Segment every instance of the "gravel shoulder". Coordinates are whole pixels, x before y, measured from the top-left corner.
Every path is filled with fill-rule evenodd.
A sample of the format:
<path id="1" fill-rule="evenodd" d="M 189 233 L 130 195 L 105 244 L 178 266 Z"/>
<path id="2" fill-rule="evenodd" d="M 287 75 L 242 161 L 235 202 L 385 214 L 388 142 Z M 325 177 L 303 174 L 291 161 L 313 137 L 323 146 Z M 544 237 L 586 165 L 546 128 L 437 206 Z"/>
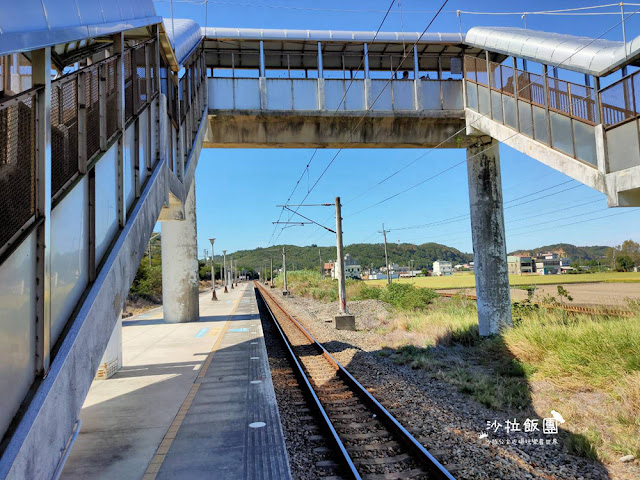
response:
<path id="1" fill-rule="evenodd" d="M 373 300 L 349 302 L 349 310 L 356 315 L 358 332 L 336 331 L 332 323 L 336 305 L 322 303 L 311 299 L 292 296 L 277 299 L 367 388 L 442 463 L 459 479 L 521 479 L 525 478 L 562 479 L 601 479 L 630 480 L 640 478 L 640 468 L 634 464 L 605 465 L 566 453 L 563 444 L 567 434 L 561 431 L 557 436 L 558 446 L 534 443 L 536 439 L 550 439 L 554 436 L 526 433 L 488 432 L 488 438 L 480 438 L 487 433 L 487 423 L 496 420 L 504 425 L 507 419 L 539 418 L 541 425 L 544 414 L 537 415 L 533 407 L 528 411 L 495 411 L 484 407 L 446 382 L 436 379 L 423 371 L 397 365 L 389 358 L 378 354 L 386 340 L 372 330 L 389 319 L 390 313 L 383 303 Z"/>

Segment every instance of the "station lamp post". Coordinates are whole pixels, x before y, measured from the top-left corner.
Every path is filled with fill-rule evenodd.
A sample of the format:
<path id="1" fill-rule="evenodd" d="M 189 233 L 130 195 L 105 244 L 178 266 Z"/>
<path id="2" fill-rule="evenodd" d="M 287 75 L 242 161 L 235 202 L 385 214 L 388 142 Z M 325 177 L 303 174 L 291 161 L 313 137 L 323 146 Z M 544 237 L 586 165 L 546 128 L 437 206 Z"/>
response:
<path id="1" fill-rule="evenodd" d="M 224 287 L 224 293 L 228 293 L 227 283 L 227 279 L 226 262 L 226 250 L 223 250 L 223 265 L 224 277 L 223 281 Z"/>
<path id="2" fill-rule="evenodd" d="M 211 244 L 212 249 L 211 252 L 211 270 L 212 292 L 212 301 L 218 300 L 217 298 L 215 286 L 215 282 L 214 251 L 214 244 L 215 238 L 210 238 L 209 240 Z"/>

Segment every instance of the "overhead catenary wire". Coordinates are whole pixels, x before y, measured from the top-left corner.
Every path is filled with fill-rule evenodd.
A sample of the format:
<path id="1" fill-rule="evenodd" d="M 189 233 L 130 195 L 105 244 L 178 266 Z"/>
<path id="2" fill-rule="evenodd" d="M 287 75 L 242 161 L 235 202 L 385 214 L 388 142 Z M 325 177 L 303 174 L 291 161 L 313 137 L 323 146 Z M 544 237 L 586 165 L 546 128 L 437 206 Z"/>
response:
<path id="1" fill-rule="evenodd" d="M 404 166 L 384 178 L 375 185 L 367 190 L 361 193 L 354 198 L 344 203 L 350 203 L 353 201 L 384 183 L 419 160 L 430 154 L 450 140 L 454 138 L 476 122 L 481 119 L 488 116 L 480 113 L 480 117 L 456 132 L 435 146 L 429 149 Z M 356 215 L 409 191 L 465 163 L 469 159 L 475 157 L 478 153 L 432 176 L 377 203 L 359 211 L 349 216 Z M 566 62 L 582 50 L 620 25 L 625 20 L 620 20 L 607 30 L 586 44 L 579 48 L 557 65 L 560 66 Z M 535 125 L 552 117 L 559 114 L 558 112 L 551 112 L 539 121 L 532 124 L 530 128 L 533 129 Z M 508 140 L 523 132 L 517 130 L 513 135 L 509 136 L 506 140 Z M 627 19 L 637 14 L 640 10 L 638 8 L 627 17 Z M 497 142 L 489 148 L 496 148 L 501 142 Z M 500 108 L 505 103 L 505 99 L 501 99 Z M 594 90 L 589 96 L 590 97 L 598 93 Z M 543 78 L 543 74 L 535 74 L 539 78 Z M 517 91 L 521 91 L 527 87 L 524 86 Z"/>
<path id="2" fill-rule="evenodd" d="M 375 41 L 388 17 L 389 14 L 392 10 L 395 0 L 392 0 L 373 37 L 372 42 Z M 353 74 L 349 83 L 334 113 L 337 113 L 345 100 L 354 80 Z M 333 159 L 327 166 L 311 189 L 308 186 L 307 193 L 304 198 L 300 203 L 304 203 L 307 198 L 333 162 Z M 317 147 L 313 152 L 311 159 L 308 163 L 306 169 L 308 176 L 309 174 L 309 167 L 313 159 L 318 151 Z M 364 58 L 363 56 L 355 72 L 359 72 L 363 65 Z M 281 230 L 273 243 L 276 243 L 282 232 L 282 228 Z M 294 193 L 300 180 L 299 178 L 298 182 L 294 188 Z M 282 209 L 278 221 L 279 221 L 284 210 Z M 289 214 L 289 220 L 292 218 L 293 214 Z M 294 214 L 298 212 L 298 207 L 294 213 Z M 272 234 L 269 244 L 271 244 Z M 286 203 L 288 203 L 288 199 Z"/>
<path id="3" fill-rule="evenodd" d="M 398 196 L 399 195 L 413 189 L 434 178 L 436 178 L 442 174 L 452 169 L 465 163 L 468 159 L 474 157 L 468 157 L 468 158 L 458 163 L 453 166 L 446 169 L 411 187 L 389 197 L 371 206 L 356 212 L 356 214 L 362 213 L 362 212 L 367 210 Z M 607 30 L 601 34 L 597 37 L 593 39 L 585 45 L 577 49 L 570 55 L 556 66 L 560 66 L 566 62 L 582 50 L 590 45 L 598 39 L 602 37 L 618 26 L 626 20 L 623 18 Z M 403 170 L 409 166 L 414 163 L 419 159 L 431 153 L 439 147 L 466 129 L 467 125 L 436 146 L 428 150 L 428 151 L 421 155 L 413 161 L 403 167 L 400 171 Z M 544 120 L 546 121 L 554 115 L 559 114 L 556 112 L 550 112 L 549 115 L 545 115 Z M 473 125 L 476 121 L 488 116 L 485 114 L 480 114 L 480 117 L 474 121 L 469 125 Z M 637 9 L 628 16 L 627 19 L 633 16 L 638 13 L 640 9 Z M 522 134 L 522 132 L 516 132 L 505 140 L 508 140 L 519 134 Z M 381 183 L 392 177 L 399 172 L 395 172 L 395 173 L 382 180 L 378 185 Z M 497 142 L 489 148 L 495 148 L 501 143 L 505 143 L 504 142 Z M 527 86 L 524 86 L 518 90 L 518 92 L 522 91 Z M 532 129 L 539 122 L 535 122 L 531 126 Z M 505 103 L 505 99 L 502 99 L 500 105 Z M 329 165 L 336 159 L 335 155 Z M 591 97 L 594 93 L 598 94 L 595 91 L 589 95 Z M 339 154 L 342 149 L 340 149 L 336 155 Z M 381 95 L 382 90 L 376 99 Z M 400 61 L 398 68 L 402 63 Z M 538 77 L 542 77 L 542 75 L 538 75 Z M 442 6 L 440 10 L 442 10 Z M 405 56 L 406 58 L 406 51 Z"/>
<path id="4" fill-rule="evenodd" d="M 371 105 L 368 105 L 365 111 L 355 126 L 350 130 L 349 137 L 358 128 L 381 96 L 384 90 L 389 84 L 394 76 L 398 71 L 406 58 L 407 58 L 408 52 L 403 49 L 403 54 L 402 61 L 400 61 L 390 77 L 373 101 Z M 320 181 L 345 147 L 347 143 L 344 143 L 338 150 L 327 165 L 302 201 L 303 202 L 315 188 Z M 414 43 L 409 51 L 417 45 L 425 34 L 435 21 L 439 14 L 445 7 L 449 0 L 444 0 L 440 8 L 435 14 Z M 387 13 L 376 33 L 374 39 L 377 37 L 383 24 L 387 17 L 388 13 Z M 360 62 L 359 70 L 364 61 L 364 56 Z M 342 100 L 344 100 L 349 89 L 346 90 Z M 393 7 L 394 0 L 392 0 L 389 10 Z"/>
<path id="5" fill-rule="evenodd" d="M 471 214 L 464 214 L 457 216 L 448 218 L 422 224 L 413 225 L 394 228 L 390 228 L 389 231 L 397 231 L 421 229 L 453 223 L 465 220 L 469 218 Z M 520 217 L 510 221 L 507 223 L 512 223 L 519 222 L 534 218 L 568 210 L 595 203 L 602 201 L 601 197 L 587 202 L 583 202 L 572 206 L 566 206 L 562 208 L 533 215 L 525 217 Z M 556 192 L 560 194 L 564 192 Z"/>
<path id="6" fill-rule="evenodd" d="M 591 6 L 552 10 L 528 11 L 511 11 L 507 12 L 493 11 L 449 10 L 444 10 L 440 13 L 454 14 L 493 16 L 520 16 L 524 15 L 573 16 L 619 15 L 619 10 L 608 12 L 593 12 L 587 10 L 595 10 L 605 8 L 613 8 L 622 6 L 638 6 L 638 3 L 619 2 Z M 366 14 L 375 14 L 384 13 L 384 10 L 370 9 L 355 9 L 320 7 L 308 7 L 289 5 L 260 4 L 228 1 L 206 0 L 172 0 L 177 3 L 189 4 L 197 6 L 203 5 L 207 2 L 213 4 L 221 6 L 229 6 L 247 8 L 261 8 L 299 11 L 345 13 Z M 417 10 L 413 10 L 395 11 L 389 12 L 395 14 L 433 14 L 436 10 Z M 154 3 L 168 3 L 170 0 L 154 0 Z"/>
<path id="7" fill-rule="evenodd" d="M 617 212 L 574 222 L 542 228 L 530 228 L 526 231 L 513 233 L 509 235 L 510 238 L 524 235 L 535 234 L 546 231 L 553 230 L 557 230 L 569 226 L 571 226 L 608 218 L 640 211 L 640 208 L 630 208 L 625 210 L 622 212 Z M 447 240 L 454 244 L 454 243 L 468 240 L 468 236 Z M 581 215 L 576 215 L 574 216 L 565 218 L 561 220 L 559 219 L 553 221 L 562 221 L 579 216 Z M 464 232 L 452 232 L 452 234 L 463 233 L 469 233 L 469 228 Z M 510 231 L 523 229 L 521 227 L 517 227 L 516 229 Z M 608 209 L 604 209 L 600 211 L 605 211 Z M 514 222 L 509 222 L 510 224 Z"/>
<path id="8" fill-rule="evenodd" d="M 530 14 L 541 13 L 539 14 L 546 13 L 559 13 L 550 11 L 548 12 L 525 12 L 525 13 Z M 463 12 L 466 13 L 482 13 L 480 12 Z M 626 4 L 629 5 L 639 5 L 637 4 Z M 310 193 L 310 189 L 308 187 L 308 193 Z M 619 5 L 617 4 L 607 4 L 610 5 Z M 219 2 L 210 2 L 213 3 L 221 3 Z M 515 13 L 513 12 L 504 12 L 507 13 Z M 308 167 L 306 171 L 308 175 Z M 634 14 L 635 14 L 635 12 L 630 15 L 630 16 Z M 591 8 L 596 8 L 596 6 L 595 6 Z M 571 10 L 569 9 L 564 9 L 567 10 Z M 463 163 L 465 162 L 460 162 Z M 316 183 L 317 185 L 317 180 Z"/>

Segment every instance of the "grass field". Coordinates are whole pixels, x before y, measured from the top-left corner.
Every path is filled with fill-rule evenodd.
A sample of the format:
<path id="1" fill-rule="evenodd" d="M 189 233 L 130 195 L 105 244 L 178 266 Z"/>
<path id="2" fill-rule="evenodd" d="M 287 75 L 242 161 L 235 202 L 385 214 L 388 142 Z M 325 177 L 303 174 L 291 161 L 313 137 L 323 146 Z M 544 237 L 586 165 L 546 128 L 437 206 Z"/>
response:
<path id="1" fill-rule="evenodd" d="M 628 306 L 635 314 L 631 317 L 575 314 L 561 310 L 549 310 L 525 303 L 514 307 L 514 326 L 493 337 L 483 339 L 479 335 L 476 303 L 465 298 L 440 298 L 429 288 L 415 288 L 406 280 L 394 283 L 391 288 L 376 288 L 375 283 L 349 280 L 346 285 L 349 301 L 375 299 L 387 304 L 389 315 L 368 327 L 379 346 L 378 354 L 415 369 L 419 369 L 432 378 L 444 381 L 484 405 L 505 415 L 546 417 L 555 408 L 566 420 L 562 441 L 570 453 L 614 463 L 620 456 L 630 454 L 640 459 L 640 300 Z M 289 274 L 289 289 L 296 296 L 307 296 L 326 303 L 337 301 L 337 282 L 321 278 L 317 272 L 295 271 Z M 640 274 L 602 273 L 603 274 L 513 277 L 513 282 L 530 283 L 536 280 L 561 282 L 640 282 Z M 451 281 L 458 281 L 457 286 L 473 286 L 473 274 L 463 274 L 450 277 L 421 277 L 415 279 L 417 285 L 451 289 Z M 276 277 L 276 284 L 282 287 L 282 277 Z"/>
<path id="2" fill-rule="evenodd" d="M 602 273 L 563 275 L 549 275 L 545 276 L 539 275 L 510 275 L 510 285 L 528 285 L 533 284 L 540 285 L 557 284 L 580 283 L 611 282 L 625 282 L 640 283 L 640 273 L 630 272 L 602 272 Z M 475 287 L 475 276 L 467 272 L 451 276 L 433 277 L 419 277 L 403 279 L 398 280 L 401 283 L 412 283 L 420 287 L 425 287 L 435 289 L 470 288 Z M 387 280 L 374 280 L 366 283 L 374 285 L 385 285 Z"/>

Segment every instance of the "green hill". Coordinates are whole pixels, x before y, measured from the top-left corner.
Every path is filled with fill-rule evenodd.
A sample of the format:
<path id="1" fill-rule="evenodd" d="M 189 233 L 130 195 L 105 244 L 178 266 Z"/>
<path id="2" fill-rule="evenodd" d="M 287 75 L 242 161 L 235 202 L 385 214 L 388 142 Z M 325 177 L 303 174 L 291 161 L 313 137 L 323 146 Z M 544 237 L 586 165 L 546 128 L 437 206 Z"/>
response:
<path id="1" fill-rule="evenodd" d="M 586 261 L 602 259 L 606 257 L 608 251 L 612 248 L 608 246 L 576 246 L 571 244 L 561 243 L 560 244 L 556 244 L 544 246 L 529 250 L 518 250 L 510 253 L 509 255 L 518 255 L 535 256 L 535 255 L 549 252 L 556 253 L 560 256 L 570 258 L 572 262 L 581 260 Z"/>
<path id="2" fill-rule="evenodd" d="M 431 267 L 433 262 L 437 260 L 448 260 L 454 263 L 466 263 L 473 260 L 472 254 L 465 253 L 451 247 L 435 243 L 428 243 L 420 245 L 402 243 L 400 244 L 388 244 L 389 262 L 407 266 L 412 259 L 416 269 Z M 288 269 L 320 269 L 321 262 L 327 262 L 336 258 L 336 247 L 298 246 L 286 245 Z M 259 248 L 252 250 L 242 250 L 227 255 L 238 261 L 238 265 L 255 268 L 269 261 L 272 256 L 274 268 L 280 268 L 282 261 L 282 245 L 265 248 Z M 372 265 L 377 268 L 384 265 L 384 244 L 353 244 L 345 247 L 344 251 L 359 261 L 364 268 Z M 216 256 L 216 262 L 221 258 Z"/>

